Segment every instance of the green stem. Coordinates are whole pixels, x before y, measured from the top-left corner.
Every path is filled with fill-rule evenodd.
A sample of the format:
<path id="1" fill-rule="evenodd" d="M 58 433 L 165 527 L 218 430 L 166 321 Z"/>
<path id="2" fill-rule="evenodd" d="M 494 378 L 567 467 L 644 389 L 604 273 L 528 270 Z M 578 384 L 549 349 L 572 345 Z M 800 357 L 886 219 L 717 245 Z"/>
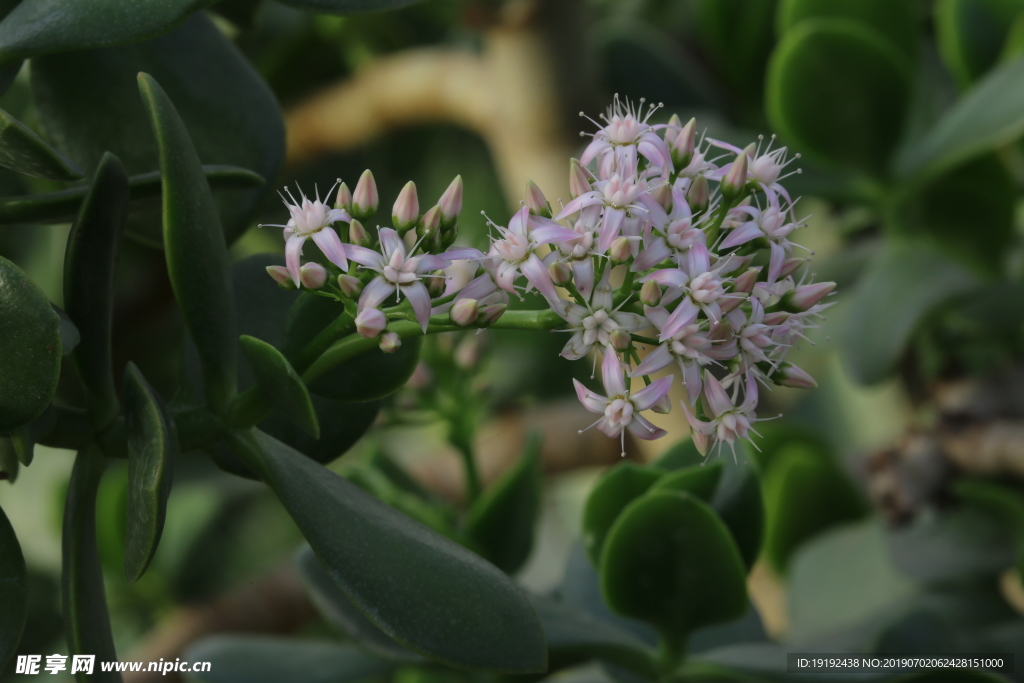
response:
<path id="1" fill-rule="evenodd" d="M 449 441 L 458 450 L 464 465 L 466 481 L 466 502 L 471 505 L 479 496 L 482 490 L 482 486 L 478 468 L 476 462 L 472 440 L 456 422 L 451 422 Z"/>
<path id="2" fill-rule="evenodd" d="M 671 679 L 673 674 L 686 659 L 687 647 L 687 636 L 681 634 L 661 632 L 659 636 L 658 657 L 659 681 L 667 681 Z"/>

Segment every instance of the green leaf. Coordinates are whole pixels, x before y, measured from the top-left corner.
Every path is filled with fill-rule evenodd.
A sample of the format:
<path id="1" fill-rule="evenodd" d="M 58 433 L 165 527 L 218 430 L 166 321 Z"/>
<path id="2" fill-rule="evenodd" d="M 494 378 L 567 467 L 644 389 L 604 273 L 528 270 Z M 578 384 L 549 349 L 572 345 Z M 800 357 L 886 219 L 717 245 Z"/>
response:
<path id="1" fill-rule="evenodd" d="M 1009 144 L 1024 135 L 1024 90 L 1018 86 L 1024 79 L 1024 55 L 994 69 L 956 102 L 915 145 L 901 155 L 897 168 L 903 176 L 931 176 L 976 156 Z"/>
<path id="2" fill-rule="evenodd" d="M 780 0 L 777 16 L 777 26 L 780 34 L 790 30 L 804 20 L 815 18 L 845 18 L 859 22 L 871 28 L 889 40 L 892 46 L 904 52 L 908 61 L 916 61 L 919 38 L 918 24 L 912 2 L 904 0 Z"/>
<path id="3" fill-rule="evenodd" d="M 59 316 L 55 313 L 43 292 L 13 263 L 0 256 L 0 433 L 5 433 L 29 422 L 42 413 L 52 400 L 60 373 L 61 348 Z"/>
<path id="4" fill-rule="evenodd" d="M 133 363 L 125 367 L 124 382 L 125 421 L 128 446 L 128 505 L 125 556 L 126 575 L 130 583 L 137 581 L 146 570 L 156 551 L 162 532 L 166 514 L 167 501 L 171 489 L 173 460 L 177 451 L 172 424 L 159 398 Z"/>
<path id="5" fill-rule="evenodd" d="M 8 436 L 18 460 L 23 466 L 28 467 L 32 462 L 34 458 L 34 442 L 30 426 L 24 425 L 9 433 Z"/>
<path id="6" fill-rule="evenodd" d="M 1024 493 L 1013 487 L 1000 483 L 974 478 L 966 478 L 955 481 L 952 486 L 953 492 L 961 499 L 972 503 L 979 508 L 987 510 L 993 513 L 1003 520 L 1007 525 L 1019 538 L 1024 539 Z"/>
<path id="7" fill-rule="evenodd" d="M 540 456 L 541 440 L 540 434 L 534 432 L 528 436 L 521 457 L 500 479 L 487 488 L 468 510 L 466 521 L 466 532 L 483 551 L 484 557 L 507 573 L 513 574 L 525 563 L 532 549 L 541 500 L 542 477 Z"/>
<path id="8" fill-rule="evenodd" d="M 1019 0 L 939 0 L 935 5 L 935 20 L 936 40 L 941 57 L 961 87 L 965 88 L 983 76 L 999 59 L 1013 20 L 1024 8 L 1024 3 Z"/>
<path id="9" fill-rule="evenodd" d="M 343 15 L 357 14 L 369 12 L 376 12 L 396 9 L 417 3 L 423 0 L 282 0 L 285 4 L 309 11 Z"/>
<path id="10" fill-rule="evenodd" d="M 279 174 L 284 158 L 284 127 L 276 99 L 254 68 L 202 11 L 189 17 L 180 28 L 153 40 L 124 47 L 98 49 L 36 58 L 32 60 L 31 83 L 33 97 L 42 127 L 60 150 L 89 170 L 95 167 L 106 150 L 117 155 L 131 175 L 152 172 L 160 168 L 158 149 L 150 132 L 150 118 L 138 95 L 137 73 L 146 72 L 158 81 L 175 104 L 203 164 L 228 164 L 249 169 L 271 181 Z M 271 186 L 218 192 L 215 200 L 224 233 L 230 243 L 249 227 L 261 203 L 272 193 Z M 162 244 L 161 215 L 159 202 L 133 205 L 126 234 L 156 248 Z"/>
<path id="11" fill-rule="evenodd" d="M 55 305 L 51 303 L 52 307 L 59 317 L 59 333 L 62 345 L 62 356 L 67 356 L 75 349 L 81 340 L 80 332 L 66 312 Z"/>
<path id="12" fill-rule="evenodd" d="M 95 655 L 97 661 L 117 661 L 108 613 L 102 573 L 97 548 L 96 523 L 96 507 L 97 493 L 105 465 L 103 458 L 97 453 L 86 451 L 79 453 L 76 458 L 65 502 L 62 540 L 62 595 L 66 637 L 70 654 Z M 118 672 L 103 672 L 97 664 L 93 675 L 77 674 L 79 683 L 119 683 L 122 679 Z"/>
<path id="13" fill-rule="evenodd" d="M 975 277 L 958 264 L 924 244 L 890 240 L 875 261 L 863 275 L 847 311 L 842 333 L 848 366 L 854 379 L 867 385 L 885 379 L 895 368 L 914 331 L 939 304 L 976 286 L 978 282 Z"/>
<path id="14" fill-rule="evenodd" d="M 198 680 L 213 683 L 327 683 L 352 683 L 383 678 L 394 668 L 393 664 L 374 657 L 351 645 L 327 641 L 291 639 L 268 636 L 248 636 L 218 635 L 201 640 L 187 650 L 185 657 L 194 662 L 210 662 L 209 672 L 190 674 Z"/>
<path id="15" fill-rule="evenodd" d="M 20 469 L 20 460 L 11 439 L 7 437 L 0 437 L 0 481 L 7 481 L 13 484 L 16 480 Z"/>
<path id="16" fill-rule="evenodd" d="M 910 93 L 910 70 L 903 55 L 884 37 L 862 23 L 848 19 L 805 19 L 783 36 L 771 59 L 766 90 L 766 105 L 770 123 L 798 151 L 832 166 L 850 166 L 873 175 L 882 175 L 900 136 Z"/>
<path id="17" fill-rule="evenodd" d="M 741 556 L 725 525 L 708 505 L 689 494 L 672 491 L 650 493 L 630 504 L 617 519 L 608 535 L 600 566 L 602 593 L 609 607 L 623 615 L 651 622 L 664 632 L 680 637 L 698 628 L 739 618 L 747 611 L 746 573 Z"/>
<path id="18" fill-rule="evenodd" d="M 249 433 L 234 433 L 229 439 L 234 450 L 273 489 L 331 575 L 354 604 L 384 632 L 410 649 L 454 667 L 511 673 L 539 672 L 547 667 L 542 629 L 525 596 L 503 573 L 474 554 L 390 508 L 347 481 L 256 429 Z"/>
<path id="19" fill-rule="evenodd" d="M 28 223 L 63 223 L 72 221 L 77 217 L 82 201 L 88 190 L 88 186 L 78 186 L 54 192 L 23 196 L 12 196 L 0 198 L 0 225 Z M 204 165 L 203 170 L 212 190 L 231 189 L 245 189 L 263 186 L 265 181 L 262 176 L 246 169 L 228 165 Z M 128 177 L 132 202 L 139 202 L 160 197 L 162 187 L 160 172 L 156 171 Z"/>
<path id="20" fill-rule="evenodd" d="M 176 298 L 203 365 L 207 401 L 216 410 L 224 410 L 235 393 L 237 366 L 237 339 L 227 249 L 208 184 L 203 174 L 195 148 L 169 97 L 151 76 L 139 73 L 139 88 L 151 118 L 159 149 L 163 177 L 164 241 L 168 271 Z"/>
<path id="21" fill-rule="evenodd" d="M 20 174 L 53 180 L 70 181 L 83 177 L 83 171 L 72 161 L 48 145 L 42 138 L 4 110 L 0 109 L 0 166 L 10 169 Z M 1 28 L 4 22 L 0 22 Z"/>
<path id="22" fill-rule="evenodd" d="M 269 344 L 252 336 L 242 335 L 240 339 L 243 351 L 253 371 L 257 383 L 263 396 L 278 410 L 283 413 L 298 426 L 315 439 L 319 438 L 320 430 L 316 413 L 310 396 L 303 381 L 280 351 Z"/>
<path id="23" fill-rule="evenodd" d="M 27 618 L 28 610 L 27 578 L 25 561 L 16 535 L 4 512 L 0 508 L 0 604 L 4 605 L 0 613 L 0 671 L 4 671 L 17 650 Z"/>
<path id="24" fill-rule="evenodd" d="M 99 430 L 106 428 L 120 411 L 113 377 L 111 349 L 113 318 L 114 276 L 129 197 L 128 178 L 118 158 L 108 154 L 101 161 L 83 203 L 78 217 L 69 234 L 64 263 L 64 299 L 65 309 L 79 331 L 81 339 L 73 355 L 79 375 L 88 397 L 87 406 L 94 425 Z"/>
<path id="25" fill-rule="evenodd" d="M 598 482 L 588 497 L 583 511 L 582 528 L 582 540 L 588 556 L 595 565 L 599 565 L 605 541 L 609 531 L 621 513 L 629 504 L 649 490 L 667 472 L 657 467 L 645 466 L 626 461 L 611 468 Z"/>
<path id="26" fill-rule="evenodd" d="M 700 465 L 679 470 L 666 475 L 657 481 L 650 489 L 652 493 L 663 490 L 669 490 L 689 493 L 709 504 L 722 476 L 723 464 L 719 461 L 706 466 Z"/>
<path id="27" fill-rule="evenodd" d="M 373 654 L 387 659 L 399 661 L 424 661 L 421 657 L 403 646 L 382 631 L 360 611 L 356 607 L 324 568 L 311 548 L 306 546 L 297 554 L 296 565 L 304 586 L 313 603 L 324 618 Z"/>

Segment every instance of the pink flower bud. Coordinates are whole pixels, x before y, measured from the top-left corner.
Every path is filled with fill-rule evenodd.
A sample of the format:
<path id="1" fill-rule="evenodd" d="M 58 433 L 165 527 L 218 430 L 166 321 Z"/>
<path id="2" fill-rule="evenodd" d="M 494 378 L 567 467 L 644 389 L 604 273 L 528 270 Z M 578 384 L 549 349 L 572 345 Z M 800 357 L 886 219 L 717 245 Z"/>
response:
<path id="1" fill-rule="evenodd" d="M 625 351 L 631 346 L 631 334 L 620 328 L 612 331 L 609 335 L 609 342 L 612 348 L 618 351 Z"/>
<path id="2" fill-rule="evenodd" d="M 578 160 L 572 159 L 570 167 L 570 176 L 569 180 L 570 194 L 573 199 L 593 190 L 588 174 Z"/>
<path id="3" fill-rule="evenodd" d="M 312 289 L 320 289 L 326 283 L 327 277 L 327 273 L 324 267 L 312 261 L 301 266 L 300 271 L 300 279 L 302 286 Z"/>
<path id="4" fill-rule="evenodd" d="M 671 185 L 664 183 L 650 190 L 649 194 L 661 207 L 667 211 L 671 211 L 672 197 Z"/>
<path id="5" fill-rule="evenodd" d="M 652 279 L 645 282 L 641 288 L 639 297 L 641 302 L 646 305 L 652 307 L 656 306 L 660 303 L 662 296 L 662 290 L 659 283 Z"/>
<path id="6" fill-rule="evenodd" d="M 557 261 L 552 263 L 548 268 L 549 275 L 553 283 L 558 286 L 564 285 L 571 281 L 572 277 L 572 272 L 570 267 L 563 261 Z"/>
<path id="7" fill-rule="evenodd" d="M 749 294 L 753 291 L 754 286 L 757 281 L 761 268 L 750 268 L 736 278 L 733 287 L 733 291 Z"/>
<path id="8" fill-rule="evenodd" d="M 351 275 L 343 274 L 337 277 L 338 286 L 344 296 L 351 298 L 355 298 L 360 294 L 363 288 L 362 282 L 357 278 Z"/>
<path id="9" fill-rule="evenodd" d="M 379 347 L 384 353 L 395 353 L 402 345 L 401 339 L 397 333 L 393 332 L 389 332 L 382 335 L 380 340 Z"/>
<path id="10" fill-rule="evenodd" d="M 791 258 L 784 261 L 778 278 L 785 278 L 796 272 L 800 267 L 806 263 L 806 259 L 802 258 Z"/>
<path id="11" fill-rule="evenodd" d="M 503 315 L 507 308 L 507 304 L 491 304 L 480 309 L 477 321 L 477 325 L 485 328 L 492 325 Z"/>
<path id="12" fill-rule="evenodd" d="M 672 114 L 668 122 L 664 131 L 664 139 L 667 146 L 671 148 L 676 138 L 683 127 L 680 119 L 677 114 Z"/>
<path id="13" fill-rule="evenodd" d="M 775 311 L 777 312 L 766 313 L 763 319 L 763 324 L 773 327 L 780 325 L 788 320 L 791 314 L 784 311 Z"/>
<path id="14" fill-rule="evenodd" d="M 379 196 L 374 177 L 371 171 L 367 168 L 360 177 L 352 196 L 350 213 L 359 220 L 366 220 L 374 215 L 379 205 Z"/>
<path id="15" fill-rule="evenodd" d="M 749 159 L 745 150 L 738 155 L 721 182 L 720 189 L 723 197 L 730 202 L 738 197 L 742 193 L 746 186 L 748 173 Z"/>
<path id="16" fill-rule="evenodd" d="M 541 190 L 532 180 L 528 180 L 526 188 L 526 204 L 531 214 L 550 218 L 552 215 L 551 207 L 549 203 Z"/>
<path id="17" fill-rule="evenodd" d="M 722 295 L 717 301 L 721 309 L 722 314 L 726 314 L 734 310 L 745 301 L 747 300 L 747 297 L 738 293 Z"/>
<path id="18" fill-rule="evenodd" d="M 699 174 L 692 182 L 687 192 L 686 198 L 689 205 L 694 213 L 701 212 L 707 209 L 710 197 L 710 187 L 705 176 Z"/>
<path id="19" fill-rule="evenodd" d="M 817 387 L 817 383 L 807 372 L 795 365 L 787 362 L 782 364 L 778 372 L 771 376 L 776 384 L 790 387 L 810 389 Z"/>
<path id="20" fill-rule="evenodd" d="M 267 273 L 271 276 L 278 285 L 284 289 L 288 290 L 292 290 L 296 289 L 295 284 L 285 266 L 268 266 L 266 269 Z"/>
<path id="21" fill-rule="evenodd" d="M 463 180 L 459 174 L 451 183 L 438 201 L 438 205 L 441 215 L 441 223 L 442 227 L 447 228 L 453 226 L 462 210 L 463 200 Z"/>
<path id="22" fill-rule="evenodd" d="M 671 412 L 672 404 L 670 395 L 666 393 L 650 408 L 656 413 L 661 414 L 667 414 Z"/>
<path id="23" fill-rule="evenodd" d="M 458 326 L 465 327 L 476 323 L 480 311 L 479 302 L 475 299 L 465 298 L 457 301 L 453 304 L 449 312 L 449 316 L 452 322 Z"/>
<path id="24" fill-rule="evenodd" d="M 368 247 L 371 242 L 370 237 L 362 223 L 354 218 L 349 225 L 348 232 L 348 241 L 353 244 L 359 246 Z"/>
<path id="25" fill-rule="evenodd" d="M 689 164 L 692 159 L 695 148 L 696 136 L 696 122 L 695 118 L 691 118 L 689 122 L 675 136 L 670 146 L 670 151 L 673 163 L 678 171 L 683 169 Z"/>
<path id="26" fill-rule="evenodd" d="M 837 284 L 833 282 L 822 282 L 799 286 L 792 293 L 792 297 L 791 302 L 798 310 L 805 311 L 811 308 L 834 290 Z"/>
<path id="27" fill-rule="evenodd" d="M 367 338 L 375 338 L 386 328 L 387 322 L 385 314 L 377 308 L 366 308 L 357 315 L 355 321 L 357 331 L 360 336 Z"/>
<path id="28" fill-rule="evenodd" d="M 402 189 L 394 204 L 392 218 L 395 229 L 403 233 L 414 227 L 420 218 L 418 197 L 414 181 L 409 181 Z"/>
<path id="29" fill-rule="evenodd" d="M 346 183 L 340 182 L 334 206 L 337 209 L 350 210 L 352 199 L 352 194 Z"/>
<path id="30" fill-rule="evenodd" d="M 615 239 L 612 243 L 609 249 L 609 255 L 612 260 L 616 262 L 626 262 L 632 255 L 632 247 L 628 237 L 622 236 Z"/>

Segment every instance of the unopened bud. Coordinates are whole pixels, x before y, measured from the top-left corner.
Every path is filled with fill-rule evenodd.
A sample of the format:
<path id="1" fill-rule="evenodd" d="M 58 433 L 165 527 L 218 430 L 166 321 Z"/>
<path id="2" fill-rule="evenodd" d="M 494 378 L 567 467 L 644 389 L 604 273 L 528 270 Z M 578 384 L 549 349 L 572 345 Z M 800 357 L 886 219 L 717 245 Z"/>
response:
<path id="1" fill-rule="evenodd" d="M 507 304 L 492 304 L 483 307 L 480 309 L 477 321 L 477 326 L 486 328 L 494 324 L 504 313 L 507 309 Z"/>
<path id="2" fill-rule="evenodd" d="M 588 174 L 578 160 L 572 159 L 570 166 L 570 173 L 569 184 L 571 197 L 576 198 L 593 190 Z"/>
<path id="3" fill-rule="evenodd" d="M 656 281 L 652 279 L 644 283 L 641 288 L 639 296 L 641 302 L 646 305 L 653 307 L 658 305 L 662 298 L 662 290 L 660 284 Z"/>
<path id="4" fill-rule="evenodd" d="M 416 230 L 407 230 L 401 238 L 407 253 L 411 254 L 416 246 L 416 242 L 418 241 L 418 236 Z"/>
<path id="5" fill-rule="evenodd" d="M 733 286 L 733 291 L 749 294 L 753 291 L 754 285 L 756 284 L 761 268 L 755 267 L 747 270 L 735 279 Z"/>
<path id="6" fill-rule="evenodd" d="M 357 315 L 355 319 L 356 329 L 359 335 L 365 338 L 375 338 L 386 328 L 387 322 L 385 314 L 377 308 L 366 308 Z"/>
<path id="7" fill-rule="evenodd" d="M 320 289 L 326 283 L 327 277 L 327 272 L 324 267 L 314 261 L 301 266 L 300 271 L 300 279 L 302 286 L 311 289 Z"/>
<path id="8" fill-rule="evenodd" d="M 343 295 L 350 298 L 355 298 L 360 294 L 363 288 L 362 282 L 357 278 L 351 275 L 343 274 L 338 276 L 338 286 Z"/>
<path id="9" fill-rule="evenodd" d="M 670 146 L 670 151 L 673 163 L 677 170 L 683 169 L 689 164 L 692 159 L 695 148 L 696 136 L 696 122 L 695 118 L 691 118 L 689 122 L 676 134 Z"/>
<path id="10" fill-rule="evenodd" d="M 552 216 L 551 206 L 541 190 L 532 180 L 528 180 L 526 188 L 526 197 L 525 202 L 531 214 L 549 218 Z"/>
<path id="11" fill-rule="evenodd" d="M 710 187 L 705 176 L 699 174 L 692 182 L 687 192 L 686 198 L 691 210 L 695 213 L 702 212 L 708 208 L 710 196 Z"/>
<path id="12" fill-rule="evenodd" d="M 625 351 L 631 346 L 631 334 L 620 328 L 612 331 L 609 335 L 609 343 L 614 350 L 618 351 Z"/>
<path id="13" fill-rule="evenodd" d="M 441 212 L 439 206 L 434 206 L 423 215 L 422 219 L 417 227 L 417 236 L 429 242 L 439 235 L 441 220 Z"/>
<path id="14" fill-rule="evenodd" d="M 444 230 L 454 226 L 462 209 L 463 201 L 463 181 L 460 174 L 451 182 L 437 203 L 441 213 L 441 225 Z"/>
<path id="15" fill-rule="evenodd" d="M 348 241 L 352 244 L 359 246 L 368 247 L 371 243 L 370 236 L 361 222 L 354 218 L 350 223 L 348 229 Z"/>
<path id="16" fill-rule="evenodd" d="M 682 128 L 682 123 L 677 114 L 672 114 L 665 128 L 664 137 L 665 143 L 670 149 Z"/>
<path id="17" fill-rule="evenodd" d="M 572 272 L 570 267 L 564 261 L 555 261 L 549 265 L 548 270 L 549 275 L 552 281 L 555 285 L 560 286 L 567 284 L 572 278 Z"/>
<path id="18" fill-rule="evenodd" d="M 817 387 L 817 382 L 806 371 L 791 363 L 786 362 L 782 364 L 778 372 L 774 373 L 771 377 L 775 383 L 784 386 L 809 389 Z"/>
<path id="19" fill-rule="evenodd" d="M 452 322 L 458 326 L 465 327 L 476 323 L 480 312 L 479 302 L 475 299 L 465 298 L 457 301 L 453 304 L 449 312 L 449 316 Z"/>
<path id="20" fill-rule="evenodd" d="M 447 287 L 447 278 L 443 270 L 437 270 L 424 278 L 428 292 L 433 299 L 443 295 Z"/>
<path id="21" fill-rule="evenodd" d="M 401 339 L 397 333 L 393 332 L 388 332 L 381 336 L 380 340 L 379 347 L 384 353 L 395 353 L 401 346 Z"/>
<path id="22" fill-rule="evenodd" d="M 663 183 L 649 191 L 650 196 L 667 212 L 671 210 L 672 202 L 672 191 L 671 186 L 667 183 Z"/>
<path id="23" fill-rule="evenodd" d="M 803 258 L 791 258 L 784 261 L 778 278 L 785 278 L 796 272 L 807 260 Z"/>
<path id="24" fill-rule="evenodd" d="M 371 171 L 367 168 L 360 177 L 352 196 L 352 207 L 350 211 L 353 217 L 362 220 L 367 220 L 375 214 L 379 204 L 379 196 L 374 177 Z"/>
<path id="25" fill-rule="evenodd" d="M 800 311 L 805 311 L 811 308 L 834 290 L 836 286 L 836 282 L 822 282 L 803 285 L 792 291 L 790 304 Z"/>
<path id="26" fill-rule="evenodd" d="M 395 229 L 401 233 L 405 233 L 416 225 L 420 218 L 418 197 L 414 181 L 409 181 L 402 189 L 394 204 L 392 218 Z"/>
<path id="27" fill-rule="evenodd" d="M 732 294 L 727 294 L 719 297 L 718 302 L 720 308 L 723 315 L 728 313 L 734 310 L 748 298 L 740 293 L 734 293 Z"/>
<path id="28" fill-rule="evenodd" d="M 337 193 L 334 208 L 341 209 L 351 212 L 352 198 L 352 194 L 346 183 L 340 182 Z"/>
<path id="29" fill-rule="evenodd" d="M 287 268 L 283 266 L 267 266 L 266 271 L 274 280 L 279 286 L 286 290 L 293 290 L 297 288 Z"/>
<path id="30" fill-rule="evenodd" d="M 784 311 L 774 311 L 776 312 L 766 313 L 762 321 L 764 324 L 772 327 L 780 325 L 787 321 L 791 314 Z"/>
<path id="31" fill-rule="evenodd" d="M 620 236 L 613 241 L 609 249 L 609 255 L 612 261 L 621 263 L 627 261 L 632 255 L 632 247 L 629 238 L 624 236 Z"/>
<path id="32" fill-rule="evenodd" d="M 660 414 L 667 414 L 671 412 L 672 404 L 671 398 L 668 394 L 664 394 L 651 408 L 654 412 Z"/>
<path id="33" fill-rule="evenodd" d="M 720 189 L 723 197 L 730 202 L 738 198 L 745 188 L 747 183 L 749 160 L 746 150 L 739 153 L 720 184 Z"/>

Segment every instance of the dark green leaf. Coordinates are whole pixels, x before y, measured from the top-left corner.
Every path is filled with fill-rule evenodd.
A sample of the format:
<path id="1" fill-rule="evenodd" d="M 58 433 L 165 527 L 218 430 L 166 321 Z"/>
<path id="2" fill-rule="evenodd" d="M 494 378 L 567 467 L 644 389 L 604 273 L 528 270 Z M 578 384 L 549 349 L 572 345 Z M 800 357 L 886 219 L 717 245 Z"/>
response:
<path id="1" fill-rule="evenodd" d="M 312 549 L 306 546 L 298 554 L 296 562 L 299 573 L 305 587 L 314 604 L 325 619 L 372 653 L 386 659 L 402 661 L 423 661 L 421 657 L 398 643 L 382 631 L 361 612 L 360 612 L 323 567 Z"/>
<path id="2" fill-rule="evenodd" d="M 595 565 L 599 565 L 604 544 L 609 531 L 622 511 L 632 502 L 646 492 L 665 474 L 665 470 L 659 468 L 635 464 L 627 461 L 619 464 L 611 469 L 601 478 L 588 497 L 584 508 L 582 524 L 582 541 L 589 557 Z"/>
<path id="3" fill-rule="evenodd" d="M 746 573 L 741 556 L 725 525 L 710 507 L 690 494 L 665 491 L 649 493 L 629 505 L 611 528 L 601 558 L 600 571 L 602 592 L 609 607 L 623 615 L 648 621 L 667 633 L 679 637 L 701 627 L 737 619 L 747 611 Z"/>
<path id="4" fill-rule="evenodd" d="M 985 74 L 999 59 L 1013 19 L 1024 9 L 1024 4 L 1018 0 L 939 0 L 935 5 L 935 20 L 936 38 L 940 53 L 947 67 L 961 86 L 965 88 Z"/>
<path id="5" fill-rule="evenodd" d="M 7 481 L 13 484 L 16 480 L 20 469 L 20 461 L 11 439 L 7 437 L 0 437 L 0 481 Z"/>
<path id="6" fill-rule="evenodd" d="M 194 662 L 210 662 L 209 672 L 192 674 L 199 680 L 212 683 L 351 683 L 381 678 L 392 670 L 395 665 L 367 654 L 351 645 L 325 641 L 290 639 L 267 636 L 243 636 L 221 635 L 202 640 L 187 650 L 185 657 Z"/>
<path id="7" fill-rule="evenodd" d="M 282 0 L 286 4 L 309 11 L 344 15 L 383 11 L 400 8 L 423 0 Z"/>
<path id="8" fill-rule="evenodd" d="M 953 483 L 952 488 L 954 493 L 960 498 L 999 517 L 1018 538 L 1024 540 L 1024 493 L 1018 489 L 1001 483 L 974 478 L 963 478 Z"/>
<path id="9" fill-rule="evenodd" d="M 62 355 L 67 356 L 76 348 L 81 339 L 80 332 L 65 311 L 51 303 L 52 307 L 59 317 L 59 333 L 62 345 Z"/>
<path id="10" fill-rule="evenodd" d="M 905 56 L 876 31 L 857 21 L 837 19 L 805 19 L 783 36 L 772 57 L 766 89 L 766 106 L 771 124 L 799 151 L 834 166 L 850 166 L 875 175 L 883 173 L 899 138 L 908 103 L 910 75 Z"/>
<path id="11" fill-rule="evenodd" d="M 171 488 L 173 460 L 177 451 L 172 425 L 160 400 L 133 363 L 129 363 L 125 368 L 124 381 L 124 397 L 129 466 L 127 527 L 125 546 L 125 567 L 128 580 L 133 583 L 145 572 L 157 548 L 163 528 L 167 503 Z"/>
<path id="12" fill-rule="evenodd" d="M 910 0 L 781 0 L 778 10 L 777 21 L 780 34 L 789 30 L 805 19 L 830 17 L 851 19 L 862 23 L 885 37 L 911 61 L 917 59 L 918 29 L 914 8 Z"/>
<path id="13" fill-rule="evenodd" d="M 12 445 L 17 458 L 23 466 L 28 467 L 32 463 L 34 456 L 34 448 L 35 444 L 33 438 L 29 425 L 24 425 L 8 433 L 8 436 Z"/>
<path id="14" fill-rule="evenodd" d="M 77 216 L 82 200 L 88 191 L 88 186 L 78 186 L 49 193 L 21 196 L 0 197 L 0 225 L 26 223 L 63 223 L 72 221 Z M 212 190 L 231 189 L 248 189 L 262 186 L 265 181 L 262 176 L 246 169 L 225 165 L 204 165 L 203 169 Z M 159 198 L 162 185 L 159 171 L 129 176 L 132 201 L 138 201 Z"/>
<path id="15" fill-rule="evenodd" d="M 27 618 L 28 605 L 26 567 L 20 545 L 13 529 L 2 509 L 0 509 L 0 605 L 4 605 L 0 612 L 0 671 L 5 670 L 7 664 L 12 658 L 17 650 Z"/>
<path id="16" fill-rule="evenodd" d="M 34 419 L 48 406 L 55 392 L 60 372 L 61 346 L 58 316 L 41 290 L 13 263 L 0 256 L 0 433 L 6 433 Z"/>
<path id="17" fill-rule="evenodd" d="M 542 478 L 540 455 L 541 437 L 537 432 L 527 436 L 527 442 L 519 459 L 501 478 L 486 489 L 481 497 L 474 502 L 467 514 L 466 531 L 481 549 L 488 560 L 507 573 L 512 574 L 524 565 L 533 545 L 535 528 L 540 509 Z"/>
<path id="18" fill-rule="evenodd" d="M 244 353 L 249 363 L 262 394 L 273 406 L 315 439 L 319 438 L 320 430 L 313 403 L 303 381 L 280 351 L 269 344 L 252 336 L 242 335 L 240 341 Z"/>
<path id="19" fill-rule="evenodd" d="M 706 466 L 700 465 L 679 470 L 666 475 L 660 479 L 651 487 L 650 491 L 671 490 L 689 493 L 709 504 L 722 476 L 723 464 L 719 461 Z"/>
<path id="20" fill-rule="evenodd" d="M 62 540 L 62 594 L 66 636 L 70 654 L 95 655 L 97 661 L 117 661 L 108 612 L 101 568 L 97 550 L 96 521 L 96 508 L 97 492 L 105 465 L 101 455 L 91 452 L 80 452 L 76 459 L 65 503 Z M 79 672 L 76 679 L 81 683 L 119 683 L 122 679 L 118 672 L 103 672 L 97 664 L 92 677 Z"/>
<path id="21" fill-rule="evenodd" d="M 255 429 L 250 433 L 233 433 L 231 443 L 236 452 L 273 489 L 331 575 L 357 607 L 383 631 L 407 647 L 446 664 L 466 668 L 519 673 L 544 671 L 546 660 L 542 629 L 524 594 L 501 572 L 475 555 L 390 508 L 346 480 Z"/>
<path id="22" fill-rule="evenodd" d="M 48 145 L 42 138 L 4 110 L 0 109 L 0 166 L 24 175 L 55 180 L 69 181 L 81 178 L 83 174 L 82 170 L 72 161 Z"/>
<path id="23" fill-rule="evenodd" d="M 272 182 L 281 168 L 284 156 L 284 128 L 276 100 L 255 70 L 203 12 L 193 14 L 178 29 L 153 40 L 124 47 L 99 49 L 37 58 L 32 61 L 32 92 L 42 127 L 51 136 L 58 148 L 88 170 L 94 168 L 106 150 L 118 155 L 130 174 L 149 173 L 160 168 L 157 146 L 151 137 L 149 116 L 138 97 L 137 73 L 150 73 L 168 93 L 192 138 L 201 161 L 206 164 L 229 164 L 251 170 Z M 219 192 L 215 200 L 222 226 L 229 243 L 248 228 L 260 203 L 270 194 L 272 187 L 264 184 L 261 188 Z M 160 204 L 156 202 L 133 206 L 126 234 L 156 247 L 162 243 Z"/>
<path id="24" fill-rule="evenodd" d="M 176 298 L 203 365 L 207 401 L 216 410 L 224 410 L 235 393 L 237 366 L 237 339 L 227 249 L 210 191 L 191 140 L 169 97 L 150 75 L 139 74 L 139 88 L 151 118 L 159 149 L 163 179 L 164 239 L 168 271 Z"/>
<path id="25" fill-rule="evenodd" d="M 66 311 L 80 332 L 82 338 L 73 355 L 79 375 L 88 397 L 87 404 L 93 423 L 98 430 L 105 429 L 120 411 L 113 376 L 111 349 L 112 341 L 114 278 L 121 238 L 128 206 L 129 190 L 127 175 L 117 157 L 107 154 L 101 160 L 77 218 L 69 234 L 64 263 L 64 302 Z"/>

